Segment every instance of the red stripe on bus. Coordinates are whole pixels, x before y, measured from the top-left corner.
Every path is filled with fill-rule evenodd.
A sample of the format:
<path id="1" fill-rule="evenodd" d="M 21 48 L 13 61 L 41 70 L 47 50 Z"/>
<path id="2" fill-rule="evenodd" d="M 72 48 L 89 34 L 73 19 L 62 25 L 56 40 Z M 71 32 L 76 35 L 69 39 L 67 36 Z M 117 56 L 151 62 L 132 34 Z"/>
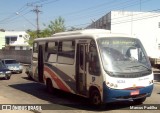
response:
<path id="1" fill-rule="evenodd" d="M 44 71 L 48 72 L 54 81 L 55 81 L 59 88 L 67 92 L 71 92 L 70 91 L 60 79 L 56 76 L 54 72 L 52 72 L 52 70 L 47 67 L 44 67 Z"/>

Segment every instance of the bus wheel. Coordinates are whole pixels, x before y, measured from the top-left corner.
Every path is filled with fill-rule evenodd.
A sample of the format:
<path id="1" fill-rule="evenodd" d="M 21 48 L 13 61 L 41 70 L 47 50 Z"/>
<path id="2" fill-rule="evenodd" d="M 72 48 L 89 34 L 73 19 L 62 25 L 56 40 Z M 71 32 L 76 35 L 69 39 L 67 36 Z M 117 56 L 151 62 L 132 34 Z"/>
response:
<path id="1" fill-rule="evenodd" d="M 134 103 L 139 104 L 143 103 L 146 99 L 147 98 L 139 98 L 141 99 L 136 99 L 135 98 Z"/>
<path id="2" fill-rule="evenodd" d="M 47 90 L 49 93 L 53 93 L 53 89 L 52 82 L 49 78 L 46 83 Z"/>
<path id="3" fill-rule="evenodd" d="M 102 105 L 101 104 L 101 98 L 100 94 L 98 90 L 92 90 L 90 95 L 90 99 L 91 103 L 92 104 L 96 106 Z"/>

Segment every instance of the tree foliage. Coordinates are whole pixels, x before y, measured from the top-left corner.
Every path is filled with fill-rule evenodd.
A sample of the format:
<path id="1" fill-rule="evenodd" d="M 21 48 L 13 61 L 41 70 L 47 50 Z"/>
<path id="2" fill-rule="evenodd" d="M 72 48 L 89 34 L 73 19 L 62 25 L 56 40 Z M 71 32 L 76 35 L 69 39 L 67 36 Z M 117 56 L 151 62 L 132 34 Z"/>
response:
<path id="1" fill-rule="evenodd" d="M 29 40 L 28 41 L 29 45 L 31 45 L 32 46 L 34 39 L 37 38 L 37 31 L 27 30 L 27 32 L 30 36 Z"/>
<path id="2" fill-rule="evenodd" d="M 65 31 L 65 27 L 64 22 L 65 22 L 63 18 L 62 17 L 58 17 L 58 18 L 52 21 L 51 20 L 49 24 L 44 30 L 40 31 L 39 32 L 38 36 L 41 37 L 45 38 L 43 37 L 49 37 L 54 34 L 56 33 Z M 28 42 L 31 46 L 33 43 L 33 41 L 36 37 L 37 39 L 37 31 L 31 30 L 27 30 L 27 32 L 30 36 L 30 40 L 29 38 Z"/>
<path id="3" fill-rule="evenodd" d="M 53 21 L 50 21 L 50 25 L 49 23 L 48 28 L 51 32 L 53 34 L 60 32 L 61 32 L 65 31 L 65 27 L 64 22 L 65 22 L 63 18 L 61 17 L 58 18 Z"/>

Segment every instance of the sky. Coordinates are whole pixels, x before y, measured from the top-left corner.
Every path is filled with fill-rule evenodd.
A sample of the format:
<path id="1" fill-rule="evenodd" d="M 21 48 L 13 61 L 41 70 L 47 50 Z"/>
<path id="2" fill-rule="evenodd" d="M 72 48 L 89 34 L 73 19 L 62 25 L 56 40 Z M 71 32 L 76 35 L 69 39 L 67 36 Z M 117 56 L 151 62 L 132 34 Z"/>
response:
<path id="1" fill-rule="evenodd" d="M 148 11 L 152 11 L 160 9 L 160 0 L 0 0 L 0 29 L 21 31 L 30 29 L 32 30 L 36 30 L 36 13 L 32 11 L 38 6 L 39 10 L 40 10 L 39 17 L 39 24 L 40 30 L 42 30 L 51 22 L 49 21 L 53 21 L 60 16 L 65 19 L 65 26 L 68 30 L 72 27 L 80 28 L 84 28 L 90 24 L 93 23 L 91 22 L 100 18 L 111 11 L 119 10 L 126 11 L 141 11 L 145 12 Z"/>

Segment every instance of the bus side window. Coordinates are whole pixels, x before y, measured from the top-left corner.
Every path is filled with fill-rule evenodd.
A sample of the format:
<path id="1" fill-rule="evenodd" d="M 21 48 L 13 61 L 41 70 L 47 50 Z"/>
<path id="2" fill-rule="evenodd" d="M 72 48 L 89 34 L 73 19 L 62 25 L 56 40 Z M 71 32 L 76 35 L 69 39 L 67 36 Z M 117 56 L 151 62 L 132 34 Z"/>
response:
<path id="1" fill-rule="evenodd" d="M 59 42 L 58 51 L 58 53 L 57 62 L 61 64 L 66 64 L 73 65 L 74 64 L 75 52 L 75 41 L 73 40 L 66 40 Z"/>
<path id="2" fill-rule="evenodd" d="M 46 51 L 46 58 L 45 58 L 47 62 L 56 62 L 57 58 L 57 44 L 56 43 L 58 42 L 48 42 L 46 45 L 46 49 L 45 47 Z"/>
<path id="3" fill-rule="evenodd" d="M 100 66 L 98 57 L 98 53 L 97 52 L 96 47 L 90 47 L 89 50 L 90 48 L 89 55 L 89 73 L 93 75 L 99 76 L 100 74 Z"/>

